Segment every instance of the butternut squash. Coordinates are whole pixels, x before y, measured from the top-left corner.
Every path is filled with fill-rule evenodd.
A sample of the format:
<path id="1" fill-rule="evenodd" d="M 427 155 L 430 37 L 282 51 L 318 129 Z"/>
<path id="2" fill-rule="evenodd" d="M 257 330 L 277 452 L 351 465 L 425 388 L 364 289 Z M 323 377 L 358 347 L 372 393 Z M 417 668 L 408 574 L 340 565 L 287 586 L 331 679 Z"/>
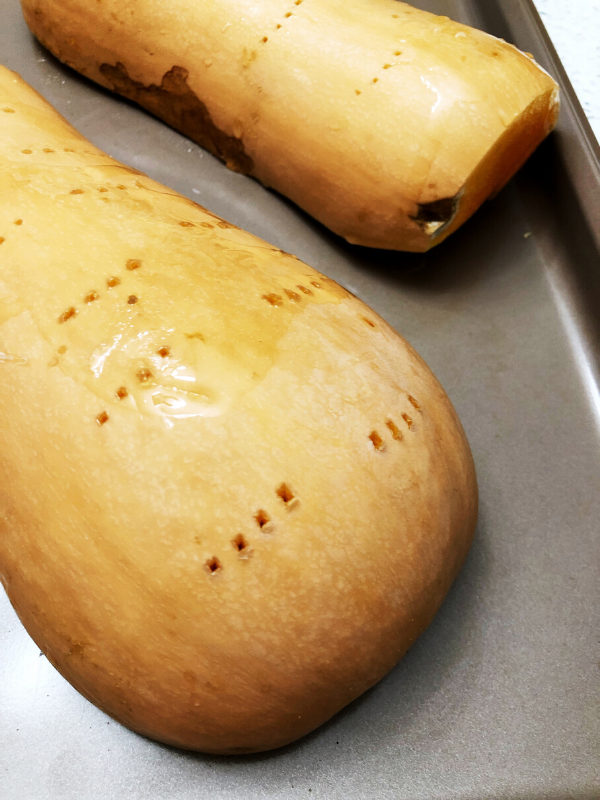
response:
<path id="1" fill-rule="evenodd" d="M 253 176 L 282 193 L 347 241 L 376 248 L 423 251 L 442 241 L 472 215 L 482 202 L 504 185 L 553 127 L 558 115 L 558 85 L 529 57 L 510 45 L 480 31 L 393 0 L 145 0 L 126 3 L 121 0 L 21 0 L 25 18 L 33 33 L 54 55 L 94 81 L 138 103 L 224 160 L 231 168 Z"/>
<path id="2" fill-rule="evenodd" d="M 472 458 L 462 428 L 445 393 L 419 356 L 384 320 L 341 287 L 293 257 L 222 220 L 187 199 L 111 159 L 85 140 L 16 74 L 0 66 L 0 578 L 22 622 L 48 659 L 87 698 L 130 729 L 180 747 L 219 753 L 252 752 L 281 746 L 311 731 L 380 679 L 398 660 L 433 618 L 467 553 L 475 526 L 477 494 Z"/>

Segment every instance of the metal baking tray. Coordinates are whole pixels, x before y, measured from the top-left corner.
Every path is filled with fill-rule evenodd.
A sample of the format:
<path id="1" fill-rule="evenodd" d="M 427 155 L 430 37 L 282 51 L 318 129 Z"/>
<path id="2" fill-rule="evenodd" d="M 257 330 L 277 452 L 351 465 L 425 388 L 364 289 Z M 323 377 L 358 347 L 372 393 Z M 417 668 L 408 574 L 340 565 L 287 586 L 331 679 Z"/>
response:
<path id="1" fill-rule="evenodd" d="M 425 255 L 379 252 L 348 245 L 278 195 L 235 173 L 150 115 L 91 84 L 53 59 L 28 33 L 17 0 L 0 0 L 0 61 L 17 71 L 99 147 L 311 264 L 352 291 L 381 314 L 416 347 L 442 381 L 461 417 L 474 453 L 480 485 L 481 509 L 477 534 L 469 558 L 434 623 L 386 679 L 305 739 L 274 753 L 234 758 L 197 755 L 163 746 L 124 729 L 85 700 L 49 665 L 20 625 L 4 594 L 0 598 L 0 797 L 4 800 L 114 800 L 305 798 L 332 800 L 526 800 L 600 797 L 597 709 L 598 670 L 596 568 L 600 527 L 600 173 L 597 144 L 530 0 L 425 0 L 414 4 L 490 31 L 529 51 L 561 82 L 563 106 L 559 127 L 514 180 L 444 244 Z"/>

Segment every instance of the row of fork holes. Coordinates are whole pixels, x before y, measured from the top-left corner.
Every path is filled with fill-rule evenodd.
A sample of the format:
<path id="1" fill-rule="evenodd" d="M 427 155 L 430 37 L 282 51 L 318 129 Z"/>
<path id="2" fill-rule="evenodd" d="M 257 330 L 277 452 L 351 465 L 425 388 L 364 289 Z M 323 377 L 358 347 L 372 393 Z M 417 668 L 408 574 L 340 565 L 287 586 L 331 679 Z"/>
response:
<path id="1" fill-rule="evenodd" d="M 272 306 L 278 307 L 283 305 L 284 301 L 282 296 L 273 292 L 262 296 L 262 299 L 266 300 Z M 284 289 L 285 295 L 292 301 L 297 303 L 301 301 L 301 295 L 292 290 Z M 295 288 L 305 295 L 310 296 L 314 295 L 314 292 L 309 288 L 303 285 L 297 285 Z M 321 289 L 322 287 L 318 281 L 311 281 L 311 285 L 317 289 Z"/>
<path id="2" fill-rule="evenodd" d="M 390 68 L 395 65 L 392 63 L 385 63 L 382 68 L 386 70 Z M 293 16 L 293 12 L 289 11 L 284 14 L 285 20 Z M 262 44 L 266 44 L 269 40 L 268 36 L 264 35 L 261 40 Z M 394 51 L 394 56 L 399 56 L 403 53 L 399 50 Z M 282 23 L 276 23 L 276 30 L 280 30 L 282 27 Z M 302 4 L 303 0 L 295 0 L 295 5 L 298 6 Z M 372 79 L 372 83 L 374 84 L 378 82 L 380 78 L 376 77 Z M 358 89 L 355 89 L 355 94 L 358 95 L 362 94 L 362 91 Z M 399 15 L 391 15 L 396 17 Z"/>
<path id="3" fill-rule="evenodd" d="M 282 483 L 276 490 L 276 494 L 282 501 L 287 508 L 291 508 L 297 503 L 297 499 L 288 484 Z M 232 541 L 232 545 L 239 555 L 243 557 L 249 552 L 249 543 L 243 534 L 239 533 Z M 267 532 L 271 523 L 271 518 L 265 510 L 259 509 L 255 515 L 255 520 L 259 528 L 263 531 Z M 205 569 L 211 576 L 223 570 L 223 566 L 218 557 L 213 556 L 205 561 Z"/>
<path id="4" fill-rule="evenodd" d="M 75 306 L 71 306 L 64 311 L 57 319 L 58 324 L 63 324 L 76 316 L 79 312 Z M 100 293 L 95 289 L 88 292 L 83 299 L 84 303 L 88 305 L 97 301 L 100 299 Z M 142 266 L 141 260 L 137 259 L 128 259 L 125 265 L 126 271 L 134 272 Z M 109 290 L 118 286 L 123 282 L 119 276 L 112 276 L 106 279 L 106 286 Z M 130 306 L 137 303 L 139 299 L 137 295 L 128 295 L 127 302 Z"/>
<path id="5" fill-rule="evenodd" d="M 284 19 L 288 19 L 293 16 L 293 12 L 289 11 L 284 14 Z M 261 41 L 265 45 L 268 41 L 268 36 L 263 36 Z M 302 4 L 303 0 L 295 0 L 294 5 L 298 6 Z M 282 27 L 282 23 L 276 23 L 276 30 L 280 30 Z"/>
<path id="6" fill-rule="evenodd" d="M 368 436 L 375 450 L 380 451 L 385 450 L 385 444 L 384 440 L 377 430 L 373 430 Z M 388 418 L 385 424 L 391 433 L 394 440 L 399 441 L 403 440 L 403 433 L 393 420 Z M 400 415 L 407 426 L 408 430 L 412 429 L 414 422 L 410 415 L 405 412 Z M 417 411 L 421 410 L 419 403 L 410 395 L 406 395 L 409 401 Z"/>

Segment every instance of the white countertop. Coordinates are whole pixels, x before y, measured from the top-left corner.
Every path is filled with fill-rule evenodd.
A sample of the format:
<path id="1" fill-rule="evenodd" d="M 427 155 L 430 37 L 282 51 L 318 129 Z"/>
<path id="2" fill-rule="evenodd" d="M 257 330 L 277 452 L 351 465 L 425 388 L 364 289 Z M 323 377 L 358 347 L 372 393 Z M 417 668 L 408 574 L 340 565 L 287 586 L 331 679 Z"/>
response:
<path id="1" fill-rule="evenodd" d="M 537 8 L 598 140 L 600 142 L 600 0 L 541 0 L 534 0 Z"/>

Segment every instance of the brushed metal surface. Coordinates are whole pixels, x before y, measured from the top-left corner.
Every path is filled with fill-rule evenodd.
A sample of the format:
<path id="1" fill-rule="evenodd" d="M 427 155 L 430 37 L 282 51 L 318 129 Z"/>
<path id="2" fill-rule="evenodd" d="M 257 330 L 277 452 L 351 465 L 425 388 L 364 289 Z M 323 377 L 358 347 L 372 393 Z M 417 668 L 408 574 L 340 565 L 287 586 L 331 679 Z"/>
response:
<path id="1" fill-rule="evenodd" d="M 18 71 L 96 145 L 240 225 L 295 254 L 350 289 L 379 312 L 414 345 L 440 378 L 461 417 L 472 447 L 480 480 L 481 512 L 474 546 L 465 566 L 433 624 L 402 661 L 381 683 L 304 740 L 275 753 L 243 758 L 219 758 L 180 752 L 145 739 L 115 724 L 73 690 L 38 652 L 0 591 L 0 796 L 1 800 L 142 799 L 238 800 L 304 798 L 331 800 L 477 800 L 599 798 L 597 557 L 600 522 L 600 408 L 598 388 L 600 266 L 591 200 L 600 190 L 592 149 L 564 75 L 526 0 L 430 0 L 414 4 L 487 29 L 528 49 L 561 78 L 568 98 L 558 134 L 539 150 L 520 176 L 438 249 L 424 255 L 380 253 L 345 244 L 284 199 L 249 179 L 231 172 L 202 150 L 142 111 L 94 86 L 57 62 L 32 39 L 23 21 L 17 0 L 0 0 L 0 62 Z"/>

